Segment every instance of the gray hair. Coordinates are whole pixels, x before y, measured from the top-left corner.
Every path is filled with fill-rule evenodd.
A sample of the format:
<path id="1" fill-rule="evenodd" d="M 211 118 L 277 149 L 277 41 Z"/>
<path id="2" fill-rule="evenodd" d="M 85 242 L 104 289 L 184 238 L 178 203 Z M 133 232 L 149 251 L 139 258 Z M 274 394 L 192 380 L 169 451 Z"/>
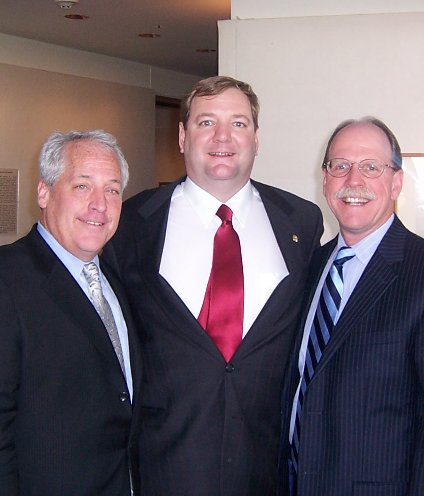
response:
<path id="1" fill-rule="evenodd" d="M 64 150 L 65 146 L 69 143 L 81 140 L 93 141 L 107 148 L 112 151 L 116 158 L 120 168 L 122 184 L 123 189 L 127 186 L 129 175 L 129 171 L 128 164 L 114 136 L 102 130 L 90 130 L 88 131 L 71 131 L 67 133 L 57 132 L 53 132 L 48 138 L 42 147 L 39 158 L 39 172 L 40 178 L 46 185 L 51 186 L 57 181 L 65 169 Z"/>
<path id="2" fill-rule="evenodd" d="M 327 163 L 329 158 L 329 153 L 332 142 L 340 131 L 346 127 L 352 124 L 364 123 L 374 125 L 383 131 L 389 142 L 392 154 L 391 159 L 393 165 L 396 170 L 400 170 L 402 167 L 402 156 L 400 146 L 397 139 L 394 134 L 383 121 L 372 116 L 366 116 L 360 119 L 352 119 L 346 120 L 339 124 L 333 132 L 328 142 L 322 164 L 322 168 L 325 169 Z"/>

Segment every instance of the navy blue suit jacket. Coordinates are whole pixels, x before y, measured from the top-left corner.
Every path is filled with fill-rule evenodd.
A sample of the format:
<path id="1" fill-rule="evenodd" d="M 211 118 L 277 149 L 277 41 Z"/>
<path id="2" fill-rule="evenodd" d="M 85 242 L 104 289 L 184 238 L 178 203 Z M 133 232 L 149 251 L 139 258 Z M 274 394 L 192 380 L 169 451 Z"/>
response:
<path id="1" fill-rule="evenodd" d="M 334 328 L 331 339 L 309 385 L 304 399 L 300 439 L 298 496 L 422 496 L 424 492 L 424 240 L 407 230 L 396 217 L 371 259 Z M 321 273 L 335 245 L 334 239 L 319 250 L 312 264 L 315 270 L 310 279 L 308 302 L 304 306 L 305 318 Z M 284 391 L 283 404 L 287 406 L 283 424 L 283 432 L 287 432 L 294 388 Z M 285 486 L 288 449 L 284 439 L 280 466 Z M 298 353 L 293 353 L 291 386 L 296 386 L 299 379 L 297 368 Z M 299 333 L 298 350 L 302 333 Z"/>
<path id="2" fill-rule="evenodd" d="M 132 412 L 137 400 L 140 378 L 139 355 L 136 338 L 123 290 L 110 270 L 102 263 L 102 269 L 119 300 L 128 327 L 134 389 L 134 402 L 130 403 L 126 382 L 107 332 L 92 304 L 69 272 L 39 234 L 34 226 L 29 234 L 11 245 L 0 246 L 0 494 L 10 496 L 130 496 L 129 468 L 131 464 L 135 475 L 136 451 L 131 440 L 133 435 Z"/>

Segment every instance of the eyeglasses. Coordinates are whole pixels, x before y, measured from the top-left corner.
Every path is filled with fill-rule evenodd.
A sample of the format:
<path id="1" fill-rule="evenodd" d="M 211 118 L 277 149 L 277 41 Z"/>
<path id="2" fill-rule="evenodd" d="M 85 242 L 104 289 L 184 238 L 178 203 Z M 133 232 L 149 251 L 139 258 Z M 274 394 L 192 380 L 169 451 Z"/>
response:
<path id="1" fill-rule="evenodd" d="M 396 170 L 394 167 L 381 161 L 374 159 L 365 159 L 359 162 L 351 162 L 343 158 L 333 158 L 323 165 L 331 176 L 340 178 L 348 175 L 355 163 L 358 165 L 358 169 L 361 174 L 362 175 L 368 178 L 377 178 L 381 176 L 386 168 L 390 168 Z"/>

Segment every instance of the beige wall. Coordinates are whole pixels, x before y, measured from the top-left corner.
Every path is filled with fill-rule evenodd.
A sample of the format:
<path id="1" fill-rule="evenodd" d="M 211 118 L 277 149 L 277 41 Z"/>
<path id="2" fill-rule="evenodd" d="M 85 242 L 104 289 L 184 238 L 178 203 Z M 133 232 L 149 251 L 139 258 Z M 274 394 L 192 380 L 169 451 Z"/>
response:
<path id="1" fill-rule="evenodd" d="M 69 48 L 17 37 L 0 33 L 0 63 L 3 63 L 25 67 L 113 82 L 153 89 L 157 95 L 175 98 L 181 98 L 201 76 L 195 76 L 104 55 Z"/>
<path id="2" fill-rule="evenodd" d="M 320 161 L 331 130 L 342 120 L 372 114 L 384 120 L 393 130 L 399 139 L 404 152 L 424 152 L 424 93 L 424 12 L 415 13 L 318 16 L 219 21 L 219 73 L 229 75 L 250 82 L 260 98 L 261 105 L 260 126 L 260 149 L 254 170 L 254 178 L 273 184 L 312 200 L 321 206 L 326 222 L 325 242 L 337 232 L 337 226 L 321 194 Z M 233 18 L 241 13 L 232 9 Z M 268 0 L 265 4 L 277 4 Z M 232 2 L 241 6 L 242 2 Z"/>
<path id="3" fill-rule="evenodd" d="M 296 17 L 307 16 L 315 16 L 349 14 L 393 13 L 408 12 L 418 12 L 424 10 L 424 6 L 422 0 L 323 0 L 316 1 L 306 0 L 262 0 L 259 2 L 256 0 L 231 0 L 231 14 L 233 19 L 266 18 Z"/>
<path id="4" fill-rule="evenodd" d="M 130 182 L 124 197 L 131 196 L 143 189 L 156 186 L 155 167 L 155 95 L 180 99 L 200 77 L 189 75 L 129 61 L 12 36 L 0 33 L 0 135 L 2 140 L 0 148 L 0 169 L 19 169 L 18 235 L 0 234 L 0 245 L 10 242 L 26 233 L 38 216 L 35 194 L 37 178 L 37 158 L 41 144 L 52 130 L 102 128 L 117 136 L 130 166 Z"/>
<path id="5" fill-rule="evenodd" d="M 154 167 L 155 96 L 152 90 L 114 83 L 3 64 L 0 64 L 0 134 L 2 141 L 0 148 L 0 168 L 11 169 L 18 169 L 20 174 L 18 216 L 18 236 L 0 234 L 0 245 L 9 242 L 26 233 L 38 216 L 38 209 L 35 196 L 37 177 L 37 159 L 41 144 L 52 130 L 61 130 L 102 128 L 116 136 L 130 165 L 130 183 L 125 193 L 127 197 L 155 184 Z"/>

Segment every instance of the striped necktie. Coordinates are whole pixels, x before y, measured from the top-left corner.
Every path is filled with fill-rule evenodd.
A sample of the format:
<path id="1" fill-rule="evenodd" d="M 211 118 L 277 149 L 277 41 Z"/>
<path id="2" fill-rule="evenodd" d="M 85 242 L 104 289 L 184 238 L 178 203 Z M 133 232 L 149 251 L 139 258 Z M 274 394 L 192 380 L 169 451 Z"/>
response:
<path id="1" fill-rule="evenodd" d="M 82 272 L 89 285 L 89 290 L 90 298 L 107 331 L 122 370 L 125 377 L 125 367 L 122 349 L 117 328 L 110 305 L 104 296 L 101 285 L 99 270 L 97 266 L 93 261 L 89 263 L 85 264 Z"/>
<path id="2" fill-rule="evenodd" d="M 353 249 L 347 246 L 340 248 L 332 265 L 326 277 L 319 300 L 309 336 L 306 352 L 304 370 L 299 390 L 298 400 L 296 407 L 296 416 L 291 447 L 291 460 L 295 471 L 297 474 L 297 466 L 302 408 L 303 400 L 307 390 L 308 385 L 312 378 L 319 362 L 330 339 L 335 323 L 336 316 L 339 309 L 343 291 L 343 264 L 355 256 Z"/>

